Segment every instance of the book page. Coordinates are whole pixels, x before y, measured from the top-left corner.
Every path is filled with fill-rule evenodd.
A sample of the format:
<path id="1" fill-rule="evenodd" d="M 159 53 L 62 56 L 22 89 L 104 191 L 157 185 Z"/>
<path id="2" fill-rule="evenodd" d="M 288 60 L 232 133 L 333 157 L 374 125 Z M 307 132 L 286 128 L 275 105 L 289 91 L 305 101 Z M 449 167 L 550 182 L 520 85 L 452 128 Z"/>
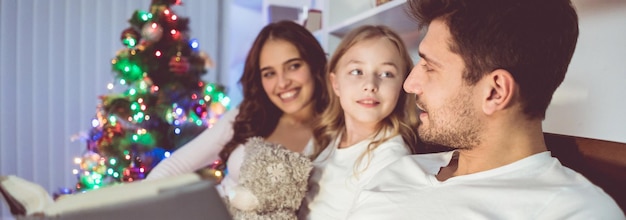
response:
<path id="1" fill-rule="evenodd" d="M 82 210 L 95 208 L 149 197 L 158 195 L 160 191 L 174 187 L 179 187 L 193 183 L 201 180 L 200 176 L 194 173 L 190 173 L 171 177 L 147 181 L 141 181 L 121 184 L 107 187 L 92 191 L 88 191 L 83 193 L 68 195 L 61 197 L 54 203 L 45 208 L 44 212 L 46 216 L 57 216 L 66 213 Z"/>
<path id="2" fill-rule="evenodd" d="M 35 213 L 41 212 L 48 206 L 54 203 L 53 199 L 50 195 L 44 188 L 37 184 L 21 178 L 11 175 L 3 178 L 0 182 L 0 187 L 14 199 L 24 207 L 26 211 L 25 215 L 31 215 Z M 10 202 L 9 199 L 5 199 L 6 203 Z"/>

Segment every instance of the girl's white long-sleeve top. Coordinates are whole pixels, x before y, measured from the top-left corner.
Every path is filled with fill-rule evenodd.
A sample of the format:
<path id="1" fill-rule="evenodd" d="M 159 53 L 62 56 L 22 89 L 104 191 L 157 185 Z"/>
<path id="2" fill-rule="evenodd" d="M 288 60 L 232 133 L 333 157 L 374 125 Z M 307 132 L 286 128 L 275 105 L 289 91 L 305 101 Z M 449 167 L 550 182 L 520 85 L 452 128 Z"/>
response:
<path id="1" fill-rule="evenodd" d="M 356 196 L 363 186 L 372 179 L 386 166 L 402 157 L 411 154 L 401 135 L 397 135 L 389 139 L 370 152 L 370 157 L 366 156 L 360 161 L 358 160 L 362 153 L 366 152 L 370 143 L 381 138 L 380 136 L 387 136 L 387 133 L 373 138 L 366 139 L 347 148 L 338 148 L 341 135 L 325 149 L 320 154 L 314 161 L 314 166 L 312 175 L 309 179 L 309 189 L 299 212 L 299 219 L 344 219 L 348 214 L 350 208 Z M 355 168 L 357 161 L 360 165 Z"/>

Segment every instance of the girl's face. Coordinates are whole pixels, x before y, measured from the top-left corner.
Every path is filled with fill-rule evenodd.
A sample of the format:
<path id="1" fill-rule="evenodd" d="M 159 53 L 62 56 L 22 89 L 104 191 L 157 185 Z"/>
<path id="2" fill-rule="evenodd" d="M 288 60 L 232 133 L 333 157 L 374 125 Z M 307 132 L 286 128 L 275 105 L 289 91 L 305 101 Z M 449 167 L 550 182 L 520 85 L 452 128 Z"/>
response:
<path id="1" fill-rule="evenodd" d="M 287 41 L 279 39 L 269 39 L 263 46 L 260 53 L 259 65 L 263 88 L 270 100 L 280 109 L 286 114 L 294 114 L 304 112 L 312 112 L 313 105 L 312 98 L 314 90 L 314 81 L 308 63 L 300 56 L 299 52 L 295 46 Z"/>
<path id="2" fill-rule="evenodd" d="M 346 125 L 359 126 L 376 126 L 392 112 L 398 102 L 404 78 L 407 71 L 403 69 L 404 63 L 395 46 L 387 38 L 376 38 L 365 40 L 357 43 L 347 50 L 344 55 L 340 58 L 334 71 L 330 73 L 330 80 L 335 94 L 339 99 L 345 115 Z"/>

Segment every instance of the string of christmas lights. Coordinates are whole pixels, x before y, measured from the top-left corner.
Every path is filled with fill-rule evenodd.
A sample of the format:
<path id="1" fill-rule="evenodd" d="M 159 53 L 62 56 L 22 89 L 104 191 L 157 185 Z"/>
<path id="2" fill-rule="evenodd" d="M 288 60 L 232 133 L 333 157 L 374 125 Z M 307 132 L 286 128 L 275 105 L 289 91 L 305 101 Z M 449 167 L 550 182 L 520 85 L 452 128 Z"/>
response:
<path id="1" fill-rule="evenodd" d="M 73 160 L 78 167 L 72 171 L 77 177 L 77 184 L 73 189 L 65 188 L 59 190 L 55 195 L 65 194 L 96 189 L 110 185 L 139 180 L 144 178 L 156 164 L 178 148 L 192 139 L 205 129 L 210 128 L 229 108 L 230 100 L 226 95 L 223 87 L 216 84 L 202 81 L 201 77 L 212 63 L 209 57 L 199 50 L 199 43 L 197 39 L 190 39 L 188 35 L 188 19 L 178 16 L 169 6 L 182 4 L 181 0 L 153 0 L 149 11 L 136 10 L 129 20 L 130 27 L 122 31 L 120 40 L 124 47 L 116 53 L 115 58 L 111 60 L 112 69 L 115 74 L 115 80 L 107 85 L 110 94 L 99 97 L 101 101 L 88 133 L 81 138 L 86 144 L 85 152 Z M 116 93 L 112 91 L 121 87 L 124 91 Z"/>

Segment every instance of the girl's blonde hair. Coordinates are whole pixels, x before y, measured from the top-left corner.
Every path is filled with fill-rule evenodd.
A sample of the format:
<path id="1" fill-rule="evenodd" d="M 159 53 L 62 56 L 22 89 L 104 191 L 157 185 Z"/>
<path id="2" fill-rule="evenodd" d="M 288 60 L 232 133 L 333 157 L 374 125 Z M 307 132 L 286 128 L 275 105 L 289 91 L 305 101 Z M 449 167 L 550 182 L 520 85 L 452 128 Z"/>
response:
<path id="1" fill-rule="evenodd" d="M 399 35 L 386 26 L 376 25 L 365 25 L 353 30 L 346 35 L 338 46 L 331 59 L 326 72 L 326 85 L 327 93 L 330 94 L 328 108 L 324 111 L 314 127 L 313 132 L 315 139 L 315 158 L 322 151 L 340 134 L 346 132 L 344 113 L 338 97 L 334 93 L 331 83 L 328 76 L 332 72 L 336 72 L 336 67 L 341 57 L 354 45 L 365 40 L 381 38 L 387 39 L 394 45 L 402 59 L 403 63 L 400 67 L 404 74 L 403 78 L 405 80 L 414 65 L 405 45 Z M 368 157 L 368 163 L 360 170 L 365 170 L 369 165 L 369 160 L 372 158 L 370 152 L 392 137 L 400 134 L 411 152 L 415 152 L 417 147 L 418 139 L 416 131 L 418 121 L 416 116 L 417 110 L 415 103 L 415 97 L 409 95 L 401 89 L 398 92 L 400 93 L 398 101 L 392 113 L 383 120 L 379 129 L 375 132 L 374 136 L 379 137 L 386 134 L 383 138 L 375 140 L 369 144 L 367 149 L 364 153 L 360 155 L 355 164 L 355 170 L 359 168 L 357 166 L 362 161 L 364 157 Z"/>

